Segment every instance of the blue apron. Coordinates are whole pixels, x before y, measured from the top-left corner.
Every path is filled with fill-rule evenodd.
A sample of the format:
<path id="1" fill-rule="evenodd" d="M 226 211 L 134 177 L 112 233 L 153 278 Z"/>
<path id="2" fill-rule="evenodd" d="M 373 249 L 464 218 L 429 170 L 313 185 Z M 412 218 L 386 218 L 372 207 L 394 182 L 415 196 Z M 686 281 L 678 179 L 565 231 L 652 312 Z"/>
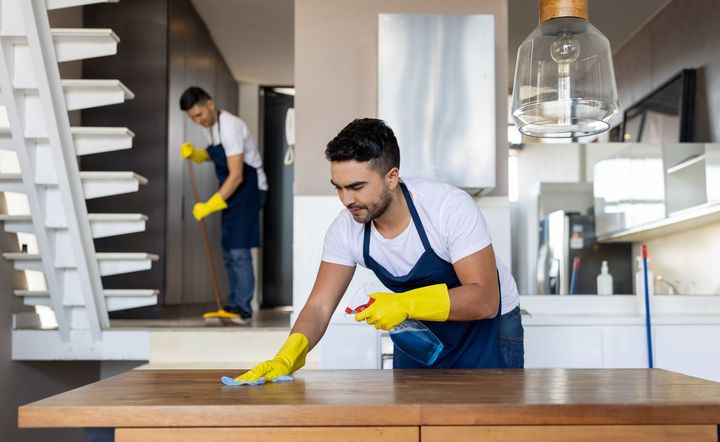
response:
<path id="1" fill-rule="evenodd" d="M 436 361 L 430 366 L 426 366 L 411 358 L 395 346 L 393 364 L 395 368 L 505 368 L 501 353 L 499 329 L 502 303 L 500 299 L 497 315 L 491 319 L 472 321 L 449 321 L 445 322 L 421 321 L 442 341 L 444 348 Z M 374 272 L 384 285 L 395 292 L 402 292 L 430 285 L 444 283 L 451 289 L 461 285 L 452 265 L 438 256 L 432 249 L 421 221 L 406 186 L 400 182 L 401 188 L 412 218 L 425 250 L 413 268 L 404 276 L 394 276 L 371 258 L 369 250 L 372 220 L 366 223 L 364 228 L 363 255 L 366 267 Z"/>
<path id="2" fill-rule="evenodd" d="M 243 181 L 226 202 L 228 207 L 221 212 L 221 241 L 223 249 L 228 250 L 233 249 L 258 247 L 260 242 L 259 235 L 259 225 L 260 195 L 258 187 L 257 169 L 243 162 Z M 225 150 L 221 144 L 211 145 L 206 149 L 209 157 L 213 161 L 220 188 L 229 175 Z M 218 133 L 220 136 L 220 121 L 218 112 Z"/>

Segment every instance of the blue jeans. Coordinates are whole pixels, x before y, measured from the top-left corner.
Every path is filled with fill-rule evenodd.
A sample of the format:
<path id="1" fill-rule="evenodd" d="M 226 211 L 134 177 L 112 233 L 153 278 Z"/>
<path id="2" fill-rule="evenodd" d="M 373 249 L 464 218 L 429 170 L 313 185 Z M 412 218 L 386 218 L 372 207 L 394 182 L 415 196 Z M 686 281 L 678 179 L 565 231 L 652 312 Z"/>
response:
<path id="1" fill-rule="evenodd" d="M 253 297 L 254 287 L 255 282 L 253 272 L 251 249 L 247 248 L 241 248 L 237 249 L 223 249 L 223 255 L 229 282 L 229 291 L 227 305 L 231 307 L 237 307 L 245 314 L 242 316 L 250 316 L 252 312 L 251 302 Z"/>
<path id="2" fill-rule="evenodd" d="M 524 368 L 524 331 L 521 320 L 520 308 L 518 306 L 511 311 L 501 316 L 500 323 L 500 338 L 501 352 L 503 359 L 506 368 Z"/>

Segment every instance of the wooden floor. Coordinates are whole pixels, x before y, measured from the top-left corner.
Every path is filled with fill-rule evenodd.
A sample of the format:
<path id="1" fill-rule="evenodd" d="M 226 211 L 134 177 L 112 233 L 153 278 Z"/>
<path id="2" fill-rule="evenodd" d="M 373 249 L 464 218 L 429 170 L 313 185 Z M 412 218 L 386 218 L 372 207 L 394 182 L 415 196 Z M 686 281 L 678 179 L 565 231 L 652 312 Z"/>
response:
<path id="1" fill-rule="evenodd" d="M 209 323 L 202 318 L 202 314 L 217 309 L 213 304 L 196 304 L 192 305 L 170 306 L 152 306 L 148 308 L 133 309 L 111 313 L 111 328 L 160 328 L 165 327 L 172 328 L 224 326 L 218 323 Z M 254 314 L 250 323 L 240 327 L 259 328 L 289 328 L 291 310 L 287 309 L 262 309 Z"/>

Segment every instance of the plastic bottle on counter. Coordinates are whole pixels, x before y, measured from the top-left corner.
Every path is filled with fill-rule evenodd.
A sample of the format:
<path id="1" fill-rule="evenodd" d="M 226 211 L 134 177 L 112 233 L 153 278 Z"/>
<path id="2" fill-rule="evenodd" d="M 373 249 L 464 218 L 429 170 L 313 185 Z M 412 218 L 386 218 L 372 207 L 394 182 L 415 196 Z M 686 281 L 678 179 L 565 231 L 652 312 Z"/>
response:
<path id="1" fill-rule="evenodd" d="M 643 258 L 639 256 L 636 257 L 638 268 L 635 274 L 635 288 L 638 305 L 638 311 L 641 315 L 645 315 L 645 285 L 644 281 Z M 650 305 L 651 313 L 652 311 L 652 302 L 654 291 L 654 275 L 650 269 L 649 260 L 648 261 L 648 281 Z"/>
<path id="2" fill-rule="evenodd" d="M 597 295 L 613 295 L 613 276 L 609 273 L 607 261 L 603 260 L 601 268 L 601 273 L 597 277 Z"/>

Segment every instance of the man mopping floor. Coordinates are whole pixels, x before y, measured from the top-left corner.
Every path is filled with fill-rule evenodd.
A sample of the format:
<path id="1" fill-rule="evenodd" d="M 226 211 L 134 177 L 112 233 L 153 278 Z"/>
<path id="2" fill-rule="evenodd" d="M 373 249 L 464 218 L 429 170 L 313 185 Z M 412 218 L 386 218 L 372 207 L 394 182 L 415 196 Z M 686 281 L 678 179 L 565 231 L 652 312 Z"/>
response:
<path id="1" fill-rule="evenodd" d="M 202 88 L 190 87 L 181 96 L 180 107 L 194 123 L 202 126 L 209 146 L 205 149 L 195 149 L 191 143 L 184 143 L 180 149 L 181 156 L 200 164 L 209 160 L 213 162 L 219 185 L 218 191 L 205 202 L 196 203 L 192 213 L 198 221 L 214 212 L 221 211 L 222 250 L 229 283 L 229 292 L 226 306 L 202 316 L 207 319 L 215 318 L 230 319 L 234 322 L 248 323 L 252 316 L 251 302 L 254 290 L 254 280 L 251 249 L 259 246 L 259 213 L 267 193 L 267 182 L 259 152 L 247 126 L 242 120 L 226 111 L 218 109 L 209 95 Z"/>

